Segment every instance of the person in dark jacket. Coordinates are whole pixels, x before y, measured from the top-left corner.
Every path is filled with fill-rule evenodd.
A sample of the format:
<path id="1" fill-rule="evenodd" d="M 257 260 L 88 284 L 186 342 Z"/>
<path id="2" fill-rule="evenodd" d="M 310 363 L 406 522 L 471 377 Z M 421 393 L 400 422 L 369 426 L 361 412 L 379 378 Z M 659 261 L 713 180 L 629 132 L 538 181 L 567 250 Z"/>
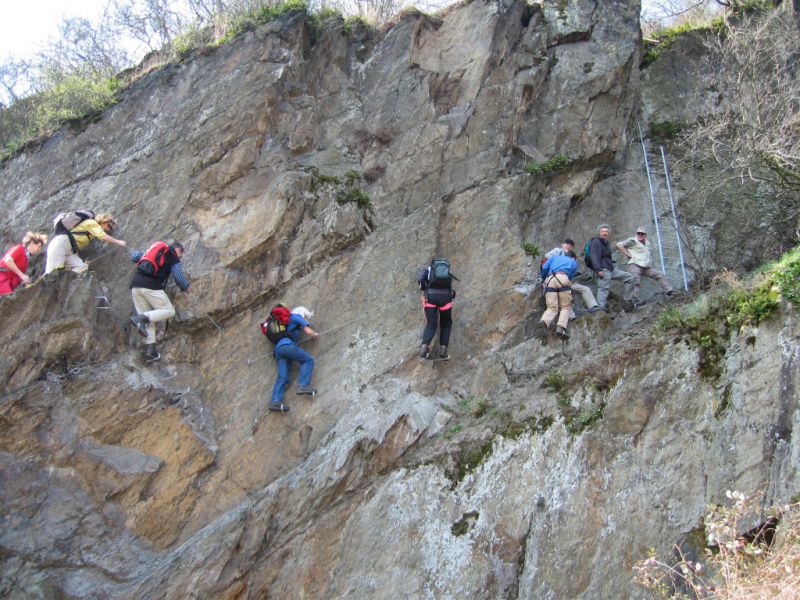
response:
<path id="1" fill-rule="evenodd" d="M 612 259 L 612 249 L 609 240 L 610 225 L 602 224 L 599 228 L 599 236 L 592 240 L 590 248 L 590 255 L 591 267 L 597 278 L 597 292 L 596 297 L 600 308 L 605 311 L 611 280 L 621 280 L 625 285 L 623 301 L 624 306 L 631 305 L 633 277 L 630 273 L 616 267 Z"/>
<path id="2" fill-rule="evenodd" d="M 426 267 L 419 273 L 417 281 L 422 293 L 422 303 L 426 324 L 419 352 L 420 357 L 425 359 L 430 358 L 430 345 L 439 327 L 439 350 L 438 359 L 443 360 L 449 360 L 448 348 L 452 324 L 452 308 L 455 292 L 452 288 L 452 279 L 456 277 L 449 272 L 449 263 L 440 259 L 433 259 L 430 266 Z M 431 270 L 441 263 L 447 264 L 447 277 L 435 277 Z"/>
<path id="3" fill-rule="evenodd" d="M 184 253 L 184 247 L 179 242 L 172 242 L 163 253 L 163 263 L 154 274 L 149 273 L 153 270 L 145 268 L 142 259 L 154 249 L 159 243 L 154 244 L 148 251 L 135 251 L 131 253 L 131 259 L 138 264 L 130 285 L 133 301 L 137 314 L 129 319 L 145 339 L 144 357 L 148 362 L 157 361 L 161 357 L 156 347 L 156 323 L 174 317 L 175 310 L 165 291 L 170 274 L 179 288 L 185 292 L 189 290 L 189 283 L 184 273 L 180 260 Z"/>
<path id="4" fill-rule="evenodd" d="M 569 249 L 564 255 L 555 255 L 548 259 L 542 266 L 541 271 L 547 308 L 537 326 L 537 333 L 538 337 L 544 337 L 552 321 L 558 316 L 556 335 L 563 339 L 569 339 L 567 328 L 571 311 L 571 284 L 577 272 L 577 262 L 575 258 L 575 253 Z"/>

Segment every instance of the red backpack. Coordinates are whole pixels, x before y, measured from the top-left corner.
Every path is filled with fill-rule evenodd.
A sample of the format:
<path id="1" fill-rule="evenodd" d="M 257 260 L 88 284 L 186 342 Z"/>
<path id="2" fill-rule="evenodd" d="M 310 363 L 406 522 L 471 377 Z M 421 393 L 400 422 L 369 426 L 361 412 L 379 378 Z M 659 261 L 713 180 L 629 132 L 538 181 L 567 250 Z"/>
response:
<path id="1" fill-rule="evenodd" d="M 260 328 L 263 334 L 274 344 L 288 336 L 287 327 L 291 314 L 290 310 L 282 304 L 279 304 L 272 309 L 268 318 L 260 324 Z"/>
<path id="2" fill-rule="evenodd" d="M 153 277 L 157 276 L 160 269 L 164 266 L 166 254 L 170 251 L 170 247 L 164 241 L 158 241 L 152 244 L 137 263 L 137 270 L 141 273 Z"/>

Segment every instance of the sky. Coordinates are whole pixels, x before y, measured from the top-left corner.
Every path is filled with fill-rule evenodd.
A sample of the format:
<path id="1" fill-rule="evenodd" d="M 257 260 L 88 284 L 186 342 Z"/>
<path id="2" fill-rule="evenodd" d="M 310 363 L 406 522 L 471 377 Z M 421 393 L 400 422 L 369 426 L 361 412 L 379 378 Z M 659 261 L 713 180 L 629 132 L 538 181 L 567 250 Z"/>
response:
<path id="1" fill-rule="evenodd" d="M 0 4 L 0 63 L 12 56 L 21 58 L 31 55 L 44 45 L 48 39 L 57 37 L 58 25 L 64 17 L 85 17 L 95 20 L 101 13 L 106 0 L 3 0 Z"/>
<path id="2" fill-rule="evenodd" d="M 58 25 L 64 16 L 73 17 L 87 17 L 94 22 L 101 13 L 106 0 L 3 0 L 0 4 L 0 64 L 12 56 L 18 59 L 29 56 L 45 45 L 48 39 L 57 37 Z M 657 0 L 642 0 L 645 6 L 653 3 Z"/>

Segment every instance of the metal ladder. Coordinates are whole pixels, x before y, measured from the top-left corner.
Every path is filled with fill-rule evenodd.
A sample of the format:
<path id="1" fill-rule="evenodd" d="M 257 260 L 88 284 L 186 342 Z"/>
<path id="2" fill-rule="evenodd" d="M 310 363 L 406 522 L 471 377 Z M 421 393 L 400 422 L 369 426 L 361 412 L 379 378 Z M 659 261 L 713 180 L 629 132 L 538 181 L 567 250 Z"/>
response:
<path id="1" fill-rule="evenodd" d="M 665 149 L 663 145 L 654 148 L 646 141 L 639 123 L 639 134 L 647 176 L 661 270 L 674 285 L 682 282 L 684 291 L 688 291 L 688 281 L 685 264 L 684 251 L 680 227 L 674 200 Z"/>

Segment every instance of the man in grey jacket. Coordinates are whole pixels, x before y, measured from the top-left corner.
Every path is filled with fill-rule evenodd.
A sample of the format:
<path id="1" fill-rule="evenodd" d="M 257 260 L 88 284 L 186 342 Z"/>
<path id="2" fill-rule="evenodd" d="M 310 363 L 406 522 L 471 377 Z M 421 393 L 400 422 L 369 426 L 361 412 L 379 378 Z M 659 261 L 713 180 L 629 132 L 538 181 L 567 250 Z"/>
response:
<path id="1" fill-rule="evenodd" d="M 595 272 L 597 279 L 597 301 L 601 309 L 605 311 L 611 280 L 621 280 L 625 286 L 623 301 L 623 306 L 631 306 L 633 275 L 615 266 L 612 259 L 612 251 L 609 239 L 610 225 L 602 224 L 599 228 L 599 237 L 594 238 L 591 243 L 589 256 L 591 265 L 586 265 Z"/>

